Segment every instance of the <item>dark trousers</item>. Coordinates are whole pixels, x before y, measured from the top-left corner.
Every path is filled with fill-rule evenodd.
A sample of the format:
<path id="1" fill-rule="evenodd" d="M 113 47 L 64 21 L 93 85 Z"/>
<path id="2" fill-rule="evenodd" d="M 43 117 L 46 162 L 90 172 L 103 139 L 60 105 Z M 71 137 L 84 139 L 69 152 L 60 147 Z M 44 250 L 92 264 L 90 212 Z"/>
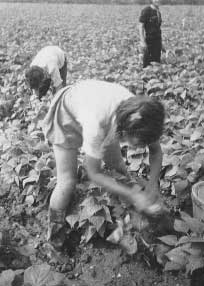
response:
<path id="1" fill-rule="evenodd" d="M 62 83 L 64 88 L 66 86 L 66 82 L 67 72 L 67 60 L 65 57 L 65 61 L 63 67 L 58 71 L 60 71 L 60 75 L 63 82 Z"/>
<path id="2" fill-rule="evenodd" d="M 162 46 L 161 39 L 155 39 L 153 40 L 147 40 L 147 48 L 144 52 L 143 59 L 143 66 L 144 68 L 150 64 L 152 62 L 156 62 L 160 63 L 161 59 L 161 52 Z"/>

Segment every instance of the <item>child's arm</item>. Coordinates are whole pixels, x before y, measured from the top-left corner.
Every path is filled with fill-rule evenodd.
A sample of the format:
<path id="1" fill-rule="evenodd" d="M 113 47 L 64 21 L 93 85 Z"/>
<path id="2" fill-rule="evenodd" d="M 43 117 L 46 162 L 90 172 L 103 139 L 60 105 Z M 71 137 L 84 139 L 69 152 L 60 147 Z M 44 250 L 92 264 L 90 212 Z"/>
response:
<path id="1" fill-rule="evenodd" d="M 133 191 L 128 187 L 124 185 L 117 183 L 117 181 L 107 175 L 103 174 L 102 170 L 101 169 L 101 161 L 100 159 L 96 159 L 87 155 L 85 159 L 85 162 L 89 178 L 94 182 L 99 185 L 108 189 L 110 192 L 123 197 L 129 200 L 131 200 L 133 193 Z"/>
<path id="2" fill-rule="evenodd" d="M 142 212 L 151 215 L 153 215 L 161 211 L 161 208 L 159 204 L 155 204 L 155 200 L 152 199 L 152 194 L 141 191 L 141 187 L 138 185 L 136 185 L 131 188 L 126 186 L 122 184 L 117 183 L 117 181 L 110 177 L 102 173 L 101 168 L 101 161 L 100 159 L 96 159 L 87 155 L 85 161 L 88 174 L 90 179 L 100 186 L 105 187 L 108 191 L 112 193 L 120 196 L 127 200 L 135 207 L 138 212 Z"/>
<path id="3" fill-rule="evenodd" d="M 161 147 L 159 142 L 156 142 L 149 145 L 149 153 L 150 171 L 150 179 L 147 185 L 146 189 L 150 192 L 155 193 L 155 195 L 158 195 L 159 189 L 158 190 L 159 186 L 158 182 L 162 165 L 162 152 Z"/>
<path id="4" fill-rule="evenodd" d="M 141 12 L 139 19 L 139 30 L 140 42 L 140 46 L 144 49 L 148 48 L 147 47 L 146 39 L 145 22 L 146 24 L 149 18 L 149 15 L 148 8 L 144 8 Z"/>
<path id="5" fill-rule="evenodd" d="M 144 23 L 139 23 L 139 30 L 140 40 L 140 44 L 143 49 L 147 48 L 146 39 L 146 35 L 144 25 Z"/>
<path id="6" fill-rule="evenodd" d="M 60 71 L 59 71 L 58 67 L 54 66 L 55 65 L 50 65 L 49 70 L 50 71 L 48 71 L 51 76 L 52 81 L 53 83 L 54 89 L 54 93 L 55 93 L 60 89 L 64 86 L 63 85 L 62 79 L 60 75 Z"/>

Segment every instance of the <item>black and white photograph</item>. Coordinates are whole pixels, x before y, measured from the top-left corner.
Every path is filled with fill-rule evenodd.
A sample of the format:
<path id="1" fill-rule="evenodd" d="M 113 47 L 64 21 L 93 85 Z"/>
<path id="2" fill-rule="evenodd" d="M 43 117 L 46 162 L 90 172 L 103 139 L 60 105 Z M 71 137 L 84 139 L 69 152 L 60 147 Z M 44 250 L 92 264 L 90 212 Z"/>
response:
<path id="1" fill-rule="evenodd" d="M 0 0 L 0 286 L 204 286 L 204 0 Z"/>

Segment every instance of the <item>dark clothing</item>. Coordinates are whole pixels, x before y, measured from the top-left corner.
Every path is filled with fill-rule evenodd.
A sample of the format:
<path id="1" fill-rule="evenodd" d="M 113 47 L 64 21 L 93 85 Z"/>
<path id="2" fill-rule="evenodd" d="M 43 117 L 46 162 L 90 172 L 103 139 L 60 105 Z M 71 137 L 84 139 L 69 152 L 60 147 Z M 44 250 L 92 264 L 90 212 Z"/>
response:
<path id="1" fill-rule="evenodd" d="M 65 61 L 63 67 L 59 70 L 61 78 L 63 82 L 62 83 L 63 87 L 67 86 L 66 85 L 67 70 L 67 60 L 65 56 Z"/>
<path id="2" fill-rule="evenodd" d="M 143 9 L 140 16 L 139 21 L 144 24 L 144 26 L 146 37 L 147 48 L 144 52 L 143 57 L 143 67 L 145 67 L 149 65 L 151 61 L 160 62 L 162 45 L 161 26 L 162 20 L 160 11 L 156 9 L 154 9 L 150 6 L 148 6 Z"/>
<path id="3" fill-rule="evenodd" d="M 45 78 L 41 83 L 39 87 L 39 99 L 46 95 L 46 94 L 52 85 L 52 89 L 53 93 L 56 93 L 56 87 L 54 87 L 50 76 L 47 77 L 49 78 Z M 62 81 L 62 86 L 65 87 L 66 85 L 67 69 L 67 60 L 65 56 L 65 59 L 64 64 L 61 69 L 59 69 L 60 74 Z"/>
<path id="4" fill-rule="evenodd" d="M 160 11 L 152 8 L 150 5 L 142 10 L 139 20 L 140 22 L 144 24 L 144 26 L 146 34 L 146 40 L 161 39 L 161 26 L 162 20 Z"/>
<path id="5" fill-rule="evenodd" d="M 160 39 L 155 39 L 157 40 L 152 40 L 148 42 L 147 43 L 147 48 L 144 52 L 143 57 L 143 66 L 144 68 L 148 66 L 151 62 L 156 62 L 160 63 L 161 59 L 161 54 L 162 44 Z"/>

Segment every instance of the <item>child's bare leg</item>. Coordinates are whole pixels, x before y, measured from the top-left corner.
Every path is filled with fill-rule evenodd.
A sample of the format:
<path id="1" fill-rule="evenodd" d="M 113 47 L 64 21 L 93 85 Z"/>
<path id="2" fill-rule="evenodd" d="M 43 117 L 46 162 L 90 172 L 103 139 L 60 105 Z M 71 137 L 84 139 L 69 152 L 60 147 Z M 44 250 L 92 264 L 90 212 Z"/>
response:
<path id="1" fill-rule="evenodd" d="M 65 222 L 66 210 L 69 203 L 70 197 L 74 189 L 76 184 L 77 166 L 77 149 L 66 149 L 57 145 L 53 145 L 56 162 L 57 176 L 57 184 L 52 194 L 50 201 L 49 213 L 48 218 L 48 239 L 54 247 L 55 249 L 60 250 L 62 246 L 65 239 L 65 233 L 63 230 Z"/>
<path id="2" fill-rule="evenodd" d="M 58 145 L 54 145 L 53 150 L 54 148 L 54 153 L 56 162 L 57 176 L 57 184 L 52 194 L 50 201 L 50 207 L 57 210 L 62 210 L 66 209 L 69 203 L 69 200 L 73 190 L 74 190 L 76 184 L 77 174 L 77 154 L 78 150 L 76 149 L 66 149 Z"/>

